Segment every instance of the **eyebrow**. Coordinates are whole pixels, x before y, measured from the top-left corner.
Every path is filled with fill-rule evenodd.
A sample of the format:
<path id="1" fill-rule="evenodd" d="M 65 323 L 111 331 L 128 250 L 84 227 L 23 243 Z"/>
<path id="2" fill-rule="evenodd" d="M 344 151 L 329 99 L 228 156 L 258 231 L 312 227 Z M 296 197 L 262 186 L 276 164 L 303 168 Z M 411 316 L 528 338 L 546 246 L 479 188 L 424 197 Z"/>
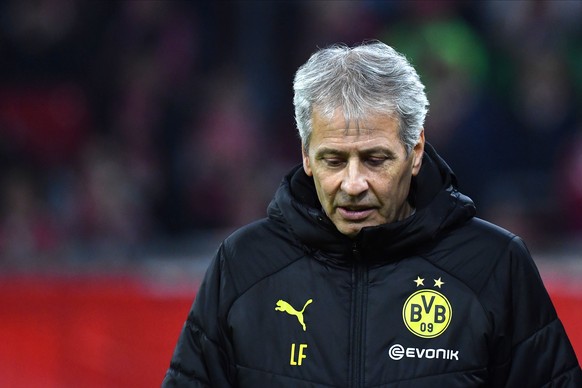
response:
<path id="1" fill-rule="evenodd" d="M 388 157 L 394 158 L 398 155 L 393 151 L 384 147 L 373 147 L 361 150 L 357 153 L 366 156 L 374 154 L 380 154 L 384 155 Z M 338 155 L 340 156 L 348 154 L 350 152 L 341 150 L 334 148 L 326 147 L 322 147 L 316 152 L 315 157 L 320 158 L 326 155 Z"/>

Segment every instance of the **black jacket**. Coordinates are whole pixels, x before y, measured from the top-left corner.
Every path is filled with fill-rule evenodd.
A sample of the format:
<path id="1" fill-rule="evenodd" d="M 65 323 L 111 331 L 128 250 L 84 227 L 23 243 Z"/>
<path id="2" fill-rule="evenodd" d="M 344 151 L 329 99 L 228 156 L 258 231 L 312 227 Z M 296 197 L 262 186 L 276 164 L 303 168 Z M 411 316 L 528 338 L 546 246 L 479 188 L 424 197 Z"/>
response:
<path id="1" fill-rule="evenodd" d="M 420 174 L 413 179 L 410 199 L 416 208 L 415 214 L 402 221 L 363 229 L 354 240 L 340 234 L 320 208 L 312 181 L 298 165 L 283 181 L 269 207 L 267 218 L 242 228 L 224 241 L 210 267 L 185 324 L 163 384 L 167 387 L 479 387 L 582 387 L 582 374 L 574 353 L 526 247 L 518 237 L 496 226 L 474 217 L 475 209 L 471 200 L 457 191 L 453 173 L 428 144 Z"/>

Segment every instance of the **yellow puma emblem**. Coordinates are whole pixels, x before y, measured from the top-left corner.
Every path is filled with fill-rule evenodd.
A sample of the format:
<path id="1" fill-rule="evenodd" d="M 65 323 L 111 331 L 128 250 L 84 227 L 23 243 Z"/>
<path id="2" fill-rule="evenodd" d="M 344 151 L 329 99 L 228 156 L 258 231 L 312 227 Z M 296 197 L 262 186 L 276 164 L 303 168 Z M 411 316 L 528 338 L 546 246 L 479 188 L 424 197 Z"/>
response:
<path id="1" fill-rule="evenodd" d="M 306 326 L 304 322 L 303 314 L 307 306 L 314 301 L 310 298 L 304 305 L 302 310 L 298 311 L 294 308 L 287 302 L 283 300 L 279 300 L 276 304 L 275 310 L 285 312 L 292 316 L 296 316 L 300 324 L 302 325 L 303 331 L 306 331 Z"/>

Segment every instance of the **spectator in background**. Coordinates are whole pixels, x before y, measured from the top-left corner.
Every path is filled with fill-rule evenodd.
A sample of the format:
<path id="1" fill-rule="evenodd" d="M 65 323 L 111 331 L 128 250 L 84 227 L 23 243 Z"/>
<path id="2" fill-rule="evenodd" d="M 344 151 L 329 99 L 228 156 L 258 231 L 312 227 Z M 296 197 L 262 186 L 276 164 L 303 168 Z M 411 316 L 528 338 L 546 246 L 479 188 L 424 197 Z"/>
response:
<path id="1" fill-rule="evenodd" d="M 50 268 L 62 262 L 64 242 L 63 231 L 56 219 L 48 211 L 40 195 L 38 186 L 33 174 L 23 169 L 14 169 L 4 177 L 1 183 L 0 208 L 0 267 L 22 270 L 30 270 L 34 268 Z"/>
<path id="2" fill-rule="evenodd" d="M 557 217 L 561 222 L 565 222 L 570 232 L 568 237 L 575 243 L 579 244 L 582 243 L 582 127 L 570 142 L 563 146 L 557 169 L 555 186 L 554 187 L 558 194 L 557 196 L 559 205 L 558 213 Z"/>
<path id="3" fill-rule="evenodd" d="M 89 142 L 83 153 L 83 158 L 79 170 L 79 178 L 75 184 L 75 191 L 73 207 L 73 218 L 70 233 L 76 243 L 76 247 L 82 249 L 77 256 L 85 260 L 98 259 L 102 263 L 121 262 L 134 256 L 139 247 L 151 233 L 151 221 L 145 207 L 147 203 L 146 190 L 140 185 L 139 176 L 131 173 L 123 153 L 116 144 L 107 139 L 96 138 Z"/>

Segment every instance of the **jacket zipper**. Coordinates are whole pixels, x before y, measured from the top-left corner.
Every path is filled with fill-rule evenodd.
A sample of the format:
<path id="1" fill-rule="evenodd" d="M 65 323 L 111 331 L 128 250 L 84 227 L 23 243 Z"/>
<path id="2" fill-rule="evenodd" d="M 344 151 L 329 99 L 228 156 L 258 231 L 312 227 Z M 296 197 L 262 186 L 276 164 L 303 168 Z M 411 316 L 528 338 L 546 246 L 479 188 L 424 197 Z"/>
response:
<path id="1" fill-rule="evenodd" d="M 354 265 L 352 274 L 354 283 L 352 294 L 351 334 L 350 349 L 351 358 L 350 361 L 349 387 L 363 387 L 365 382 L 365 359 L 364 355 L 365 333 L 365 324 L 367 293 L 367 280 L 368 275 L 367 268 L 361 261 L 360 251 L 358 245 L 354 242 L 352 249 L 354 261 Z"/>

